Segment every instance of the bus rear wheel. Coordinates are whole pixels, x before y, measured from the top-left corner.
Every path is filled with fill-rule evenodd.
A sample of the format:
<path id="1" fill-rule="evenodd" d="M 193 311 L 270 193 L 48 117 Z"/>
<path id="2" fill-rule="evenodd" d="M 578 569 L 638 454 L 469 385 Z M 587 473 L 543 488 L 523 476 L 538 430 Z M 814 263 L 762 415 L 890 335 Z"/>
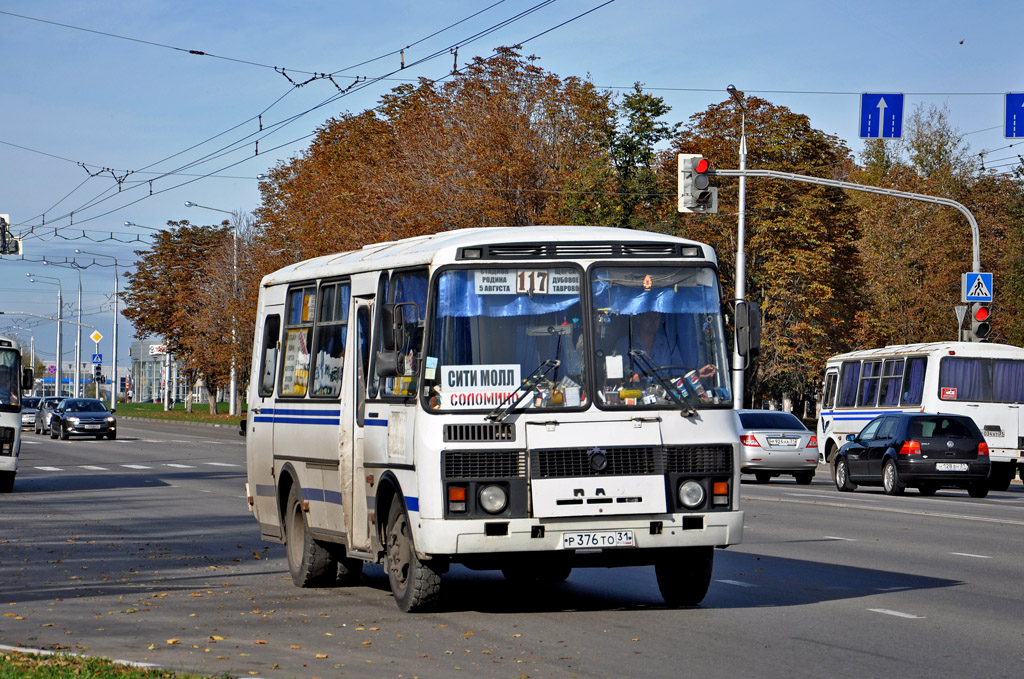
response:
<path id="1" fill-rule="evenodd" d="M 422 561 L 416 556 L 408 515 L 401 503 L 396 497 L 390 508 L 385 539 L 385 566 L 394 598 L 399 608 L 404 612 L 423 611 L 432 609 L 439 599 L 441 580 L 441 576 L 431 563 Z"/>
<path id="2" fill-rule="evenodd" d="M 331 584 L 337 573 L 337 563 L 331 556 L 328 550 L 311 538 L 306 519 L 306 513 L 303 508 L 301 488 L 296 484 L 290 490 L 286 507 L 285 524 L 286 552 L 290 573 L 295 585 L 304 588 Z"/>
<path id="3" fill-rule="evenodd" d="M 655 562 L 655 571 L 659 589 L 666 604 L 671 607 L 697 606 L 705 597 L 711 581 L 714 557 L 713 546 L 677 549 Z"/>
<path id="4" fill-rule="evenodd" d="M 9 493 L 13 491 L 13 489 L 16 472 L 12 471 L 0 472 L 0 493 Z"/>

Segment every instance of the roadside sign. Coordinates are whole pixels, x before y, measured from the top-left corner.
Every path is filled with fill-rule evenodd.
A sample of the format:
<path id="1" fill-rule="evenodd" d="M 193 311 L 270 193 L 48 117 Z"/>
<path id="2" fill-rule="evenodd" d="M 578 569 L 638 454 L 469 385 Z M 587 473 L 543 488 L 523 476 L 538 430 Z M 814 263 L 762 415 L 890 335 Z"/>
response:
<path id="1" fill-rule="evenodd" d="M 95 364 L 102 364 L 102 354 L 93 354 L 92 357 L 92 363 Z"/>
<path id="2" fill-rule="evenodd" d="M 56 372 L 56 366 L 53 364 L 51 364 L 47 366 L 47 373 L 52 375 L 57 373 Z"/>
<path id="3" fill-rule="evenodd" d="M 90 337 L 95 343 L 99 343 L 103 336 L 99 331 L 95 330 L 94 330 Z"/>
<path id="4" fill-rule="evenodd" d="M 1011 93 L 1005 94 L 1005 117 L 1004 136 L 1008 138 L 1024 138 L 1024 93 Z"/>
<path id="5" fill-rule="evenodd" d="M 962 274 L 962 302 L 993 302 L 993 273 L 988 273 L 973 272 Z"/>
<path id="6" fill-rule="evenodd" d="M 861 98 L 860 125 L 860 138 L 901 138 L 904 101 L 904 95 L 900 93 L 862 93 Z"/>

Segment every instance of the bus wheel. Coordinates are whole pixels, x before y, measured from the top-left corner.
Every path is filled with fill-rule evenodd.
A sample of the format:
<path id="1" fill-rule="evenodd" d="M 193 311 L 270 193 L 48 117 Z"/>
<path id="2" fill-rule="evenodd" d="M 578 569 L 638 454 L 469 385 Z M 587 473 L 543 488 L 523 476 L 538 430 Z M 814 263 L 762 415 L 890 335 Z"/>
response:
<path id="1" fill-rule="evenodd" d="M 12 492 L 16 473 L 12 471 L 0 472 L 0 493 L 8 493 Z"/>
<path id="2" fill-rule="evenodd" d="M 988 485 L 991 490 L 1000 492 L 1008 490 L 1009 487 L 1015 476 L 1016 469 L 1012 463 L 992 463 Z"/>
<path id="3" fill-rule="evenodd" d="M 655 571 L 659 589 L 666 604 L 671 607 L 696 606 L 704 599 L 711 581 L 714 556 L 713 546 L 684 548 L 670 551 L 670 555 L 660 558 L 655 564 Z"/>
<path id="4" fill-rule="evenodd" d="M 441 575 L 428 563 L 423 562 L 416 556 L 408 516 L 400 500 L 396 498 L 391 504 L 387 526 L 385 552 L 385 566 L 393 595 L 398 606 L 404 612 L 410 612 L 428 610 L 436 604 L 440 594 Z"/>
<path id="5" fill-rule="evenodd" d="M 304 509 L 303 511 L 301 489 L 296 483 L 290 490 L 285 518 L 286 555 L 291 576 L 295 585 L 302 588 L 330 584 L 335 576 L 337 569 L 337 562 L 333 560 L 326 549 L 310 537 Z"/>

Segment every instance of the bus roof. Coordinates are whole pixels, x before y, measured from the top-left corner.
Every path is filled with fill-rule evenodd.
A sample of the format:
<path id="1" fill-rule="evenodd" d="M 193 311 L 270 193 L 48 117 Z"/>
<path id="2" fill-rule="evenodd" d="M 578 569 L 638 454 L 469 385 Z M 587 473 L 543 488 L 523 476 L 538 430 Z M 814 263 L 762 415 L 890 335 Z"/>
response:
<path id="1" fill-rule="evenodd" d="M 840 362 L 846 360 L 853 360 L 913 355 L 935 354 L 972 356 L 981 357 L 999 357 L 1024 359 L 1024 349 L 1015 346 L 1002 344 L 971 342 L 934 342 L 900 345 L 891 345 L 881 348 L 854 351 L 834 356 L 829 359 L 828 363 Z"/>
<path id="2" fill-rule="evenodd" d="M 702 255 L 699 259 L 717 265 L 716 255 L 710 246 L 694 241 L 659 233 L 608 227 L 582 226 L 527 226 L 523 227 L 485 227 L 461 229 L 414 237 L 400 240 L 366 245 L 361 249 L 317 257 L 287 266 L 264 277 L 261 285 L 266 286 L 337 274 L 430 264 L 440 265 L 456 261 L 456 254 L 460 248 L 506 244 L 565 242 L 602 244 L 630 242 L 651 243 L 670 243 L 700 247 Z M 604 259 L 602 256 L 578 256 L 579 259 Z M 531 255 L 523 254 L 522 259 L 528 259 Z"/>

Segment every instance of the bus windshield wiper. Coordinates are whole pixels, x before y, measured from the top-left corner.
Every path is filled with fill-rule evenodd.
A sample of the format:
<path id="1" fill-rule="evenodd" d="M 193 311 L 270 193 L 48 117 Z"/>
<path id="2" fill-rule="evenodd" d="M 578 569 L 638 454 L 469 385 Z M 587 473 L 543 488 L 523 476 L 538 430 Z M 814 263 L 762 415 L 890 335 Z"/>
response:
<path id="1" fill-rule="evenodd" d="M 521 392 L 532 390 L 546 375 L 559 366 L 561 361 L 557 359 L 548 359 L 543 362 L 511 393 L 491 412 L 484 419 L 493 422 L 501 422 L 512 410 L 520 399 L 515 397 Z"/>
<path id="2" fill-rule="evenodd" d="M 655 380 L 665 391 L 666 397 L 679 407 L 682 415 L 692 417 L 698 414 L 691 401 L 692 397 L 685 384 L 679 389 L 663 374 L 660 367 L 642 350 L 630 350 L 629 355 L 633 358 L 635 363 L 645 375 Z M 682 393 L 683 399 L 678 395 Z"/>

